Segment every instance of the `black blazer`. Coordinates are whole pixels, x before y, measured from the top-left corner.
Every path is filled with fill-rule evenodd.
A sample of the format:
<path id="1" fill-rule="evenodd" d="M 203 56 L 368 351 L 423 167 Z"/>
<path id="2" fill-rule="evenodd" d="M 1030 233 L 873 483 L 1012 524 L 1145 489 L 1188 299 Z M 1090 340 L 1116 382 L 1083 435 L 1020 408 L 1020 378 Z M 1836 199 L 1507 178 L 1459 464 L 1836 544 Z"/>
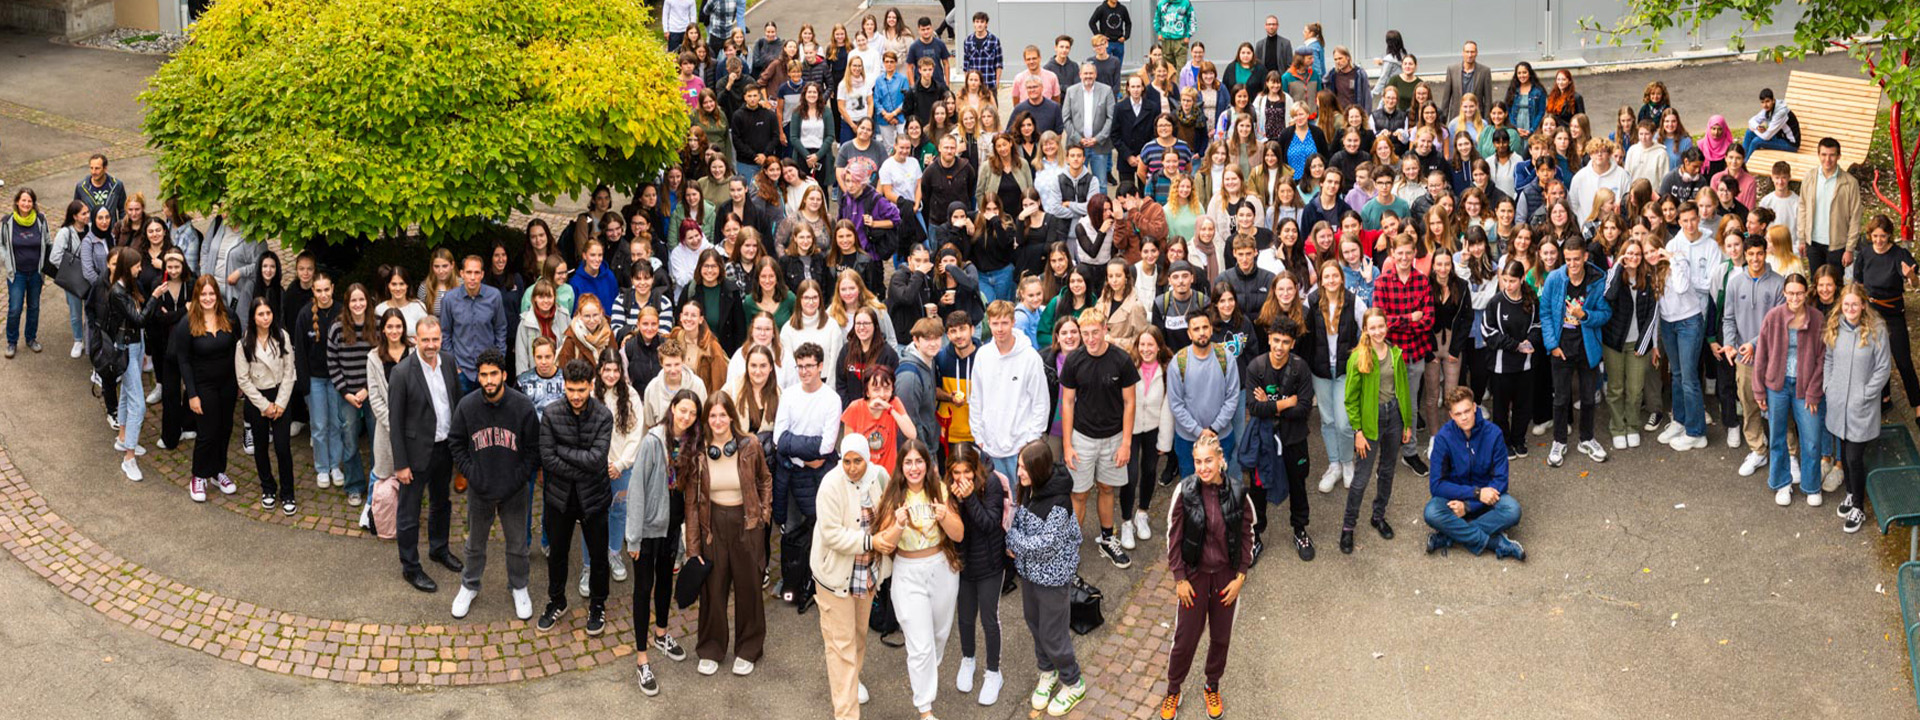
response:
<path id="1" fill-rule="evenodd" d="M 1133 110 L 1131 101 L 1123 94 L 1116 97 L 1113 104 L 1114 117 L 1112 134 L 1118 154 L 1122 157 L 1136 156 L 1143 147 L 1155 137 L 1154 125 L 1160 114 L 1160 103 L 1156 96 L 1143 93 L 1138 114 Z"/>
<path id="2" fill-rule="evenodd" d="M 415 351 L 396 365 L 389 378 L 390 441 L 394 468 L 424 471 L 430 462 L 435 442 L 436 417 L 419 353 Z M 453 359 L 443 351 L 439 356 L 439 370 L 447 389 L 449 420 L 461 397 L 459 381 Z"/>

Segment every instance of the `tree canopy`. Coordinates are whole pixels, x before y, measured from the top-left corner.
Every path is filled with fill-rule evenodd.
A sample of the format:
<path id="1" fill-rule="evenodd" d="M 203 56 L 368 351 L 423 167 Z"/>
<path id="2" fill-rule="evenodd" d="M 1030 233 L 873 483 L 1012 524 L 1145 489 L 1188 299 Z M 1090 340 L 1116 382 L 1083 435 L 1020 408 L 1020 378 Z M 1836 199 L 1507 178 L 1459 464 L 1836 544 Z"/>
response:
<path id="1" fill-rule="evenodd" d="M 144 128 L 158 151 L 162 187 L 188 210 L 209 211 L 217 205 L 249 233 L 298 245 L 314 240 L 383 235 L 416 226 L 429 238 L 464 236 L 488 220 L 604 182 L 629 187 L 676 160 L 689 120 L 674 65 L 640 0 L 220 0 L 194 26 L 190 43 L 150 80 Z"/>

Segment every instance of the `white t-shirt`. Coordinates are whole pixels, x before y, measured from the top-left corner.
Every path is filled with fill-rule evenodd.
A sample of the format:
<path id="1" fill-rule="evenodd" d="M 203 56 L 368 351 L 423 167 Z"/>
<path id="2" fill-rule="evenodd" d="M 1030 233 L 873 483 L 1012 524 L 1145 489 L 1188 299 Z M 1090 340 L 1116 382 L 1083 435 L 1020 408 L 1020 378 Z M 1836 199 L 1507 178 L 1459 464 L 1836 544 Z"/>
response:
<path id="1" fill-rule="evenodd" d="M 1776 215 L 1770 226 L 1785 226 L 1789 231 L 1793 241 L 1797 244 L 1803 240 L 1797 233 L 1797 217 L 1798 209 L 1801 199 L 1797 193 L 1790 193 L 1783 198 L 1771 192 L 1759 199 L 1756 203 L 1758 207 L 1770 209 Z"/>
<path id="2" fill-rule="evenodd" d="M 421 319 L 427 316 L 427 312 L 424 303 L 414 300 L 403 307 L 398 308 L 406 322 L 407 334 L 410 338 L 414 335 L 417 324 Z M 375 306 L 375 317 L 383 317 L 391 307 L 388 302 L 382 302 Z"/>
<path id="3" fill-rule="evenodd" d="M 910 153 L 907 159 L 903 161 L 890 156 L 879 167 L 877 186 L 891 186 L 897 195 L 917 203 L 917 186 L 923 172 L 918 161 Z"/>

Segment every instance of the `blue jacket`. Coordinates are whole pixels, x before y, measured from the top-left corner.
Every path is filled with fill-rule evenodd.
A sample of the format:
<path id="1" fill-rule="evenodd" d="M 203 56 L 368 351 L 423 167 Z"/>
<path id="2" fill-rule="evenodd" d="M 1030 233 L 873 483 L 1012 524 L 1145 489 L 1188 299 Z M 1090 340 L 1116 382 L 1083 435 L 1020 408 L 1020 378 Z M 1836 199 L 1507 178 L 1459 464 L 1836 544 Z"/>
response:
<path id="1" fill-rule="evenodd" d="M 575 290 L 576 309 L 580 298 L 591 293 L 599 300 L 604 311 L 609 312 L 620 295 L 620 282 L 611 268 L 602 263 L 598 277 L 588 275 L 584 266 L 578 269 L 569 277 L 568 284 Z"/>
<path id="2" fill-rule="evenodd" d="M 1579 324 L 1585 351 L 1587 368 L 1598 366 L 1601 356 L 1601 335 L 1612 313 L 1605 299 L 1606 274 L 1590 261 L 1584 270 L 1587 278 L 1583 299 L 1586 316 Z M 1552 271 L 1541 289 L 1539 302 L 1540 322 L 1544 348 L 1549 354 L 1559 347 L 1565 319 L 1565 304 L 1569 281 L 1566 267 Z"/>
<path id="3" fill-rule="evenodd" d="M 1503 432 L 1482 413 L 1476 413 L 1475 425 L 1470 435 L 1449 419 L 1434 435 L 1431 454 L 1430 491 L 1433 498 L 1464 501 L 1470 516 L 1483 511 L 1489 507 L 1479 501 L 1478 495 L 1480 488 L 1491 487 L 1504 496 L 1508 493 L 1509 465 Z"/>
<path id="4" fill-rule="evenodd" d="M 1268 490 L 1267 503 L 1278 503 L 1287 499 L 1289 488 L 1285 481 L 1286 471 L 1278 430 L 1278 421 L 1270 418 L 1249 417 L 1247 426 L 1243 434 L 1237 441 L 1235 455 L 1241 467 L 1256 474 L 1253 479 L 1261 481 L 1261 488 Z M 1273 494 L 1274 490 L 1278 493 L 1277 498 Z"/>

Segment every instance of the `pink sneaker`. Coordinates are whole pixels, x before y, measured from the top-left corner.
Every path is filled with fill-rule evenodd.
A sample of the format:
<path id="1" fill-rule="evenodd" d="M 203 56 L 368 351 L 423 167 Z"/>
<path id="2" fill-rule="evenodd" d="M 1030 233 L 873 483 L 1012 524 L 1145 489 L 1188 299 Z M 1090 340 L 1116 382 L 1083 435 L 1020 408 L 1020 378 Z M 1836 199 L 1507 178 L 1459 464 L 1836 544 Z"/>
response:
<path id="1" fill-rule="evenodd" d="M 233 481 L 224 473 L 220 473 L 213 481 L 217 488 L 222 494 L 231 495 L 237 493 L 237 484 Z"/>
<path id="2" fill-rule="evenodd" d="M 206 480 L 197 476 L 190 479 L 189 492 L 190 498 L 195 502 L 202 503 L 206 502 Z"/>

